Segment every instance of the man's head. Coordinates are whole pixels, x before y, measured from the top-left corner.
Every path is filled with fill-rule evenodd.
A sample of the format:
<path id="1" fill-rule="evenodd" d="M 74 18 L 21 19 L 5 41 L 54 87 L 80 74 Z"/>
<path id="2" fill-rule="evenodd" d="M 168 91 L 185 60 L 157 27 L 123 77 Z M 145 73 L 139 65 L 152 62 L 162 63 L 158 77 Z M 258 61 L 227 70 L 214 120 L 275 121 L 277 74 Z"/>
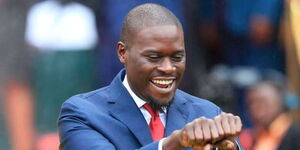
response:
<path id="1" fill-rule="evenodd" d="M 247 93 L 247 102 L 249 110 L 251 117 L 256 125 L 267 127 L 268 127 L 271 122 L 283 111 L 283 100 L 282 102 L 283 97 L 282 90 L 275 84 L 271 82 L 263 82 L 255 85 L 250 88 Z"/>
<path id="2" fill-rule="evenodd" d="M 171 102 L 184 72 L 185 68 L 185 56 L 184 39 L 182 27 L 178 20 L 170 11 L 163 7 L 155 4 L 143 4 L 131 10 L 126 17 L 123 23 L 121 37 L 121 41 L 117 43 L 118 53 L 120 61 L 125 64 L 129 84 L 132 89 L 139 97 L 148 102 L 154 107 L 156 108 L 167 105 Z"/>

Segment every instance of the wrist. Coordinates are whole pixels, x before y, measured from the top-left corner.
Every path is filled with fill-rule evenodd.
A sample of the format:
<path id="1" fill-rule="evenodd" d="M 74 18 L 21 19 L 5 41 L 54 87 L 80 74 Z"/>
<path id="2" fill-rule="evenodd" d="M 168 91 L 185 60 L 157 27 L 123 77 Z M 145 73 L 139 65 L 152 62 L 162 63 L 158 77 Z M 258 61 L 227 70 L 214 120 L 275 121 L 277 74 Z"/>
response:
<path id="1" fill-rule="evenodd" d="M 163 145 L 162 148 L 164 150 L 180 150 L 184 148 L 185 147 L 181 144 L 180 139 L 181 139 L 180 134 L 180 130 L 175 130 L 172 134 L 165 139 L 162 144 Z"/>

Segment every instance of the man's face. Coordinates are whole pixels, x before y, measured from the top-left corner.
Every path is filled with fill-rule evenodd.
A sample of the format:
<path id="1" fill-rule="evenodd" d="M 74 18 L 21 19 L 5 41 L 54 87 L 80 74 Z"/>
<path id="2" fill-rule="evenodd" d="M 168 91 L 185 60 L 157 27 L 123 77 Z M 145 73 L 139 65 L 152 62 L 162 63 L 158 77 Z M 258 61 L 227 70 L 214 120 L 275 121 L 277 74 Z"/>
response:
<path id="1" fill-rule="evenodd" d="M 131 41 L 131 45 L 129 47 L 125 46 L 125 50 L 123 54 L 119 54 L 121 61 L 125 63 L 127 76 L 128 76 L 128 81 L 133 91 L 141 98 L 146 101 L 154 103 L 158 105 L 168 105 L 172 101 L 173 97 L 181 79 L 185 69 L 185 55 L 183 30 L 174 25 L 165 25 L 159 26 L 150 27 L 143 29 L 135 34 Z"/>

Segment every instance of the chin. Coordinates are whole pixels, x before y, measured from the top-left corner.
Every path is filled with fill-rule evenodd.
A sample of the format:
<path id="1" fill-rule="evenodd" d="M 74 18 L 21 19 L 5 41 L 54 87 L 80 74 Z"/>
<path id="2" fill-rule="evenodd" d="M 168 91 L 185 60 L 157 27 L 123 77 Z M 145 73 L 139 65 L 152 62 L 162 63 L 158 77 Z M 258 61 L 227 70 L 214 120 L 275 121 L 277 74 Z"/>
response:
<path id="1" fill-rule="evenodd" d="M 173 98 L 162 100 L 161 98 L 160 100 L 151 96 L 148 96 L 147 101 L 151 106 L 153 109 L 159 110 L 163 107 L 167 107 L 172 103 L 174 98 L 172 97 Z"/>

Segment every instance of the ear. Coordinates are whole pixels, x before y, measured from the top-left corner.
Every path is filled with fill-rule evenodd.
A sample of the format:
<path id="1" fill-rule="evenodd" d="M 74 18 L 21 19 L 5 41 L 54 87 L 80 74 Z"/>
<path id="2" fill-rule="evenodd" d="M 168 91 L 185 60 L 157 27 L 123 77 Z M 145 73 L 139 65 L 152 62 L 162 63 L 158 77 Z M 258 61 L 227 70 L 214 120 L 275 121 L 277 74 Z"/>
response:
<path id="1" fill-rule="evenodd" d="M 120 41 L 117 43 L 117 52 L 120 62 L 124 64 L 126 61 L 127 55 L 126 57 L 127 53 L 127 52 L 125 48 L 125 43 L 124 43 Z"/>

